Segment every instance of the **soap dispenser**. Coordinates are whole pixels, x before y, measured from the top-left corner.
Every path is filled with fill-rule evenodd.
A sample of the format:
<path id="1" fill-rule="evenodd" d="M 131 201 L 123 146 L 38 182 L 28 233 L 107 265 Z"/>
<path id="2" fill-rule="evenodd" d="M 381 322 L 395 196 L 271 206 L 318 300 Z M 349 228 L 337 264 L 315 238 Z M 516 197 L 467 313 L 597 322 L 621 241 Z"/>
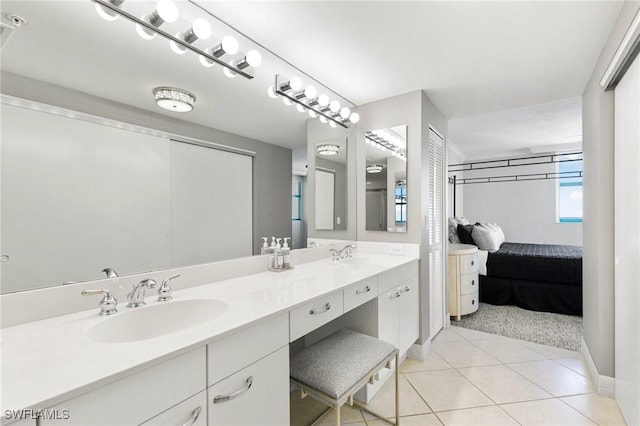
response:
<path id="1" fill-rule="evenodd" d="M 284 261 L 282 249 L 280 243 L 281 238 L 277 238 L 276 240 L 277 242 L 276 246 L 274 250 L 273 259 L 273 268 L 277 270 L 282 270 L 283 268 L 283 259 Z"/>
<path id="2" fill-rule="evenodd" d="M 290 248 L 288 244 L 288 240 L 292 239 L 289 237 L 285 237 L 284 239 L 284 243 L 282 247 L 283 261 L 283 268 L 285 269 L 289 269 L 291 268 L 290 261 Z"/>

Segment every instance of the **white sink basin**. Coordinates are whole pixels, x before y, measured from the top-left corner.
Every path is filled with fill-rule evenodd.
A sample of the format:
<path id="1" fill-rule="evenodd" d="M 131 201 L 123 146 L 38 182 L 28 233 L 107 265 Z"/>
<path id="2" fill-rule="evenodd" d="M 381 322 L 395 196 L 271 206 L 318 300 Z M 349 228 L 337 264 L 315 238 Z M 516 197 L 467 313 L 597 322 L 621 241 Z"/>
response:
<path id="1" fill-rule="evenodd" d="M 341 263 L 345 265 L 357 267 L 363 267 L 376 266 L 377 264 L 374 259 L 366 257 L 353 257 L 349 258 L 346 258 L 336 262 Z"/>
<path id="2" fill-rule="evenodd" d="M 88 328 L 86 333 L 90 339 L 97 342 L 111 343 L 130 342 L 151 339 L 180 331 L 193 326 L 213 320 L 227 311 L 228 305 L 224 302 L 216 300 L 198 299 L 191 300 L 169 301 L 138 308 L 122 308 L 119 312 Z"/>

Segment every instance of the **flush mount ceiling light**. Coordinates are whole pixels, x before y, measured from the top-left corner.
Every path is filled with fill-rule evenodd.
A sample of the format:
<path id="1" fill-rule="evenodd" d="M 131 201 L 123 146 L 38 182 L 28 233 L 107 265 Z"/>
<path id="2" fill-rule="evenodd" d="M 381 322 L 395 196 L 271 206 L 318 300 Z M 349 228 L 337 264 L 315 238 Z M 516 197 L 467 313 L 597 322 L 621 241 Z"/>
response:
<path id="1" fill-rule="evenodd" d="M 317 145 L 317 153 L 320 155 L 326 156 L 337 155 L 339 151 L 339 147 L 338 145 L 328 144 Z"/>
<path id="2" fill-rule="evenodd" d="M 327 123 L 332 127 L 340 126 L 347 129 L 349 123 L 357 123 L 360 118 L 359 114 L 351 111 L 350 107 L 341 106 L 339 102 L 335 100 L 331 101 L 327 95 L 323 94 L 317 95 L 317 89 L 311 85 L 304 87 L 301 79 L 295 76 L 285 81 L 281 76 L 276 75 L 274 85 L 270 86 L 267 90 L 268 95 L 272 98 L 277 98 L 281 95 L 284 105 L 290 105 L 297 104 L 296 109 L 300 112 L 308 111 L 309 117 L 314 118 L 318 117 L 322 123 Z"/>
<path id="3" fill-rule="evenodd" d="M 180 89 L 169 87 L 158 87 L 153 90 L 156 102 L 161 108 L 175 112 L 188 112 L 192 110 L 196 99 L 194 95 L 187 91 Z"/>
<path id="4" fill-rule="evenodd" d="M 365 137 L 366 143 L 375 147 L 405 161 L 407 157 L 405 148 L 400 146 L 402 144 L 398 141 L 392 141 L 388 134 L 382 134 L 379 132 L 366 132 Z"/>
<path id="5" fill-rule="evenodd" d="M 246 55 L 240 52 L 237 40 L 233 37 L 227 35 L 213 47 L 200 47 L 195 44 L 202 43 L 213 35 L 211 26 L 207 19 L 216 18 L 209 14 L 206 19 L 197 17 L 191 21 L 191 26 L 185 30 L 183 23 L 185 19 L 178 20 L 179 12 L 178 8 L 172 0 L 157 0 L 155 9 L 139 18 L 122 7 L 133 2 L 122 0 L 93 0 L 98 14 L 107 21 L 113 21 L 121 16 L 135 23 L 136 31 L 141 38 L 148 40 L 154 39 L 157 34 L 169 40 L 171 49 L 179 55 L 191 51 L 199 55 L 200 63 L 206 67 L 210 67 L 214 64 L 221 65 L 226 76 L 230 78 L 240 75 L 248 79 L 253 79 L 253 70 L 261 65 L 262 58 L 260 53 L 255 50 L 249 50 Z M 180 7 L 190 7 L 202 14 L 202 10 L 188 2 L 183 2 Z M 187 11 L 185 15 L 194 16 L 193 11 Z"/>
<path id="6" fill-rule="evenodd" d="M 366 166 L 366 172 L 369 173 L 381 173 L 383 169 L 383 166 L 379 164 L 372 164 Z"/>

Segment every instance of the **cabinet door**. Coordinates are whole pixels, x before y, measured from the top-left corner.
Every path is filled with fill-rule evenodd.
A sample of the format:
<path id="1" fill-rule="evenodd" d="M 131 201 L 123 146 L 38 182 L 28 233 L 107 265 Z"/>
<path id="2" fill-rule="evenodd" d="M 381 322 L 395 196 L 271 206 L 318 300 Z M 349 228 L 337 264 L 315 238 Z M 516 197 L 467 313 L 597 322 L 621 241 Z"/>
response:
<path id="1" fill-rule="evenodd" d="M 401 285 L 399 289 L 401 296 L 399 299 L 400 304 L 399 311 L 399 350 L 401 354 L 405 353 L 419 337 L 419 301 L 417 280 L 414 278 Z"/>
<path id="2" fill-rule="evenodd" d="M 398 287 L 394 287 L 378 296 L 378 338 L 392 344 L 397 347 L 399 347 L 399 325 L 400 303 L 400 299 L 402 295 Z"/>
<path id="3" fill-rule="evenodd" d="M 289 356 L 288 345 L 271 354 L 216 384 L 208 388 L 208 406 L 209 426 L 242 426 L 289 425 Z"/>
<path id="4" fill-rule="evenodd" d="M 204 390 L 181 403 L 143 423 L 141 426 L 206 426 L 207 422 L 207 394 Z"/>

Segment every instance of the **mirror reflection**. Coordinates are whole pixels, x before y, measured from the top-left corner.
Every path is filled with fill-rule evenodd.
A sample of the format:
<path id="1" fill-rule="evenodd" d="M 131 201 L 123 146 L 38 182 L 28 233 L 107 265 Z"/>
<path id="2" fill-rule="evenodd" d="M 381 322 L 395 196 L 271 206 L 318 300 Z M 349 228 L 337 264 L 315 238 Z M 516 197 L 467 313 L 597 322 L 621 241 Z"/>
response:
<path id="1" fill-rule="evenodd" d="M 315 230 L 346 230 L 347 200 L 346 190 L 347 186 L 347 137 L 340 137 L 318 142 L 315 146 L 315 221 Z"/>
<path id="2" fill-rule="evenodd" d="M 365 133 L 366 147 L 366 220 L 365 229 L 369 231 L 406 232 L 407 226 L 407 125 L 402 125 L 388 128 L 369 131 Z"/>

